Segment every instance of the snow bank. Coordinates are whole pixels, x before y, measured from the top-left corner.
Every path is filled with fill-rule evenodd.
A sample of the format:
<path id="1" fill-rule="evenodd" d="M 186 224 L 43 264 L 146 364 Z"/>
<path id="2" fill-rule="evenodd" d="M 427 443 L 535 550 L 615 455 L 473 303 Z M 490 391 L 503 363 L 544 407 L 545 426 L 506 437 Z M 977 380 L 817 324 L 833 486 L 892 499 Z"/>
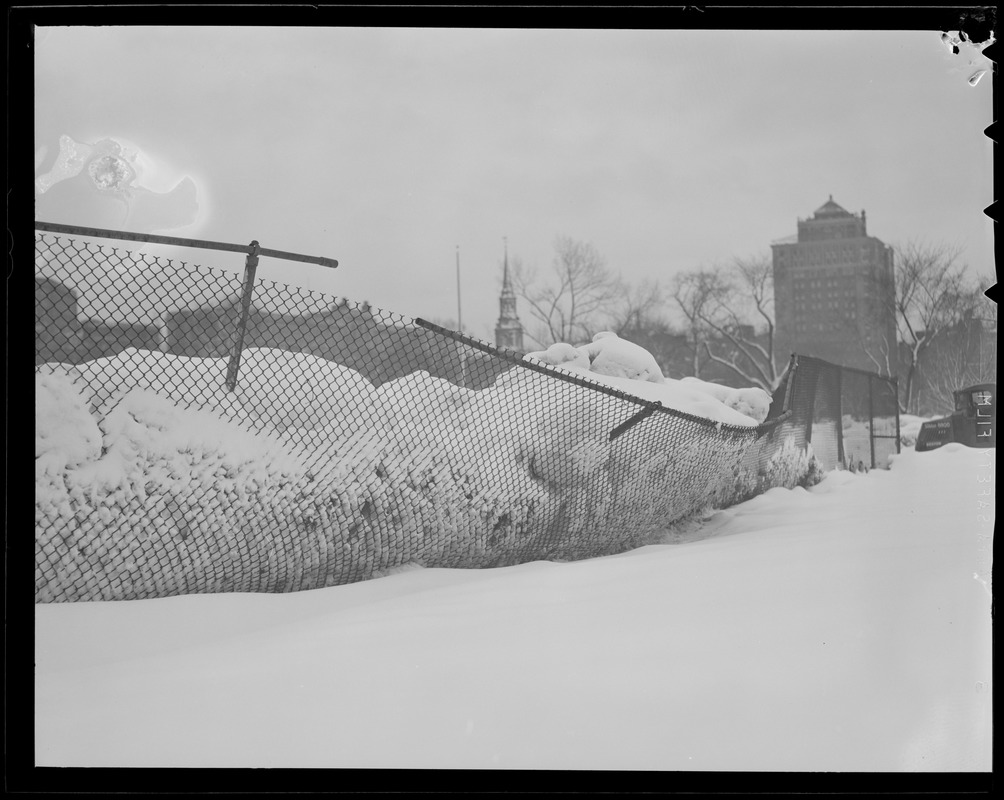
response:
<path id="1" fill-rule="evenodd" d="M 673 396 L 690 410 L 742 426 L 723 430 L 657 412 L 612 441 L 610 433 L 642 411 L 638 404 L 530 369 L 508 370 L 486 389 L 472 392 L 420 371 L 378 387 L 353 370 L 306 354 L 252 348 L 243 354 L 236 392 L 225 388 L 227 359 L 186 358 L 135 349 L 75 367 L 49 365 L 39 370 L 37 419 L 36 582 L 38 600 L 137 598 L 186 592 L 287 591 L 355 581 L 405 565 L 486 567 L 542 558 L 573 559 L 620 551 L 659 539 L 671 523 L 708 506 L 721 474 L 730 473 L 754 438 L 754 422 L 707 394 L 653 379 L 640 380 L 588 371 L 579 373 L 649 399 Z M 625 348 L 606 336 L 603 351 L 627 370 Z"/>
<path id="2" fill-rule="evenodd" d="M 91 417 L 78 376 L 51 373 L 38 376 L 39 391 L 36 502 L 36 596 L 38 600 L 124 599 L 194 592 L 245 591 L 289 591 L 359 580 L 408 563 L 478 567 L 525 560 L 526 532 L 540 521 L 546 490 L 513 460 L 490 452 L 510 473 L 470 474 L 451 464 L 444 440 L 418 452 L 394 442 L 392 427 L 381 427 L 384 409 L 394 407 L 398 426 L 407 426 L 402 406 L 383 405 L 374 390 L 366 400 L 365 415 L 347 416 L 321 391 L 313 414 L 308 403 L 295 405 L 266 431 L 254 417 L 239 424 L 206 409 L 188 408 L 143 388 L 122 389 L 96 398 L 105 415 Z M 282 386 L 283 376 L 266 370 L 284 359 L 267 358 L 245 396 L 246 403 L 264 388 Z M 199 399 L 206 407 L 221 406 L 220 398 L 203 386 Z M 187 374 L 217 374 L 219 365 L 188 365 Z M 307 428 L 321 440 L 293 442 L 289 435 Z M 177 386 L 166 393 L 192 400 L 194 394 Z M 383 391 L 384 401 L 402 389 L 404 381 Z M 434 385 L 429 376 L 419 376 L 412 383 Z M 357 375 L 355 385 L 365 391 L 369 384 Z M 110 366 L 121 369 L 131 360 L 127 357 Z M 96 371 L 108 376 L 107 362 Z M 282 398 L 265 392 L 274 404 Z M 483 437 L 470 445 L 484 447 Z M 360 417 L 374 426 L 358 425 Z"/>
<path id="3" fill-rule="evenodd" d="M 124 393 L 109 414 L 100 420 L 100 446 L 89 451 L 89 458 L 36 481 L 36 596 L 38 600 L 118 599 L 175 594 L 189 591 L 270 590 L 295 583 L 286 571 L 302 570 L 308 542 L 292 542 L 287 532 L 296 518 L 293 508 L 311 480 L 302 467 L 273 437 L 250 433 L 207 411 L 180 408 L 171 401 L 142 388 Z"/>
<path id="4" fill-rule="evenodd" d="M 383 409 L 373 383 L 353 369 L 304 353 L 296 353 L 273 349 L 257 348 L 242 354 L 239 379 L 235 388 L 235 394 L 248 418 L 281 433 L 293 428 L 300 432 L 323 429 L 327 435 L 351 434 L 358 430 L 384 426 Z"/>
<path id="5" fill-rule="evenodd" d="M 63 374 L 53 373 L 35 375 L 35 449 L 36 473 L 57 474 L 100 456 L 101 432 L 89 412 L 88 402 L 67 371 Z"/>
<path id="6" fill-rule="evenodd" d="M 182 406 L 215 411 L 224 418 L 238 420 L 242 417 L 242 408 L 236 397 L 226 390 L 227 360 L 214 358 L 192 358 L 153 351 L 129 348 L 113 356 L 82 363 L 76 366 L 77 373 L 88 388 L 91 403 L 99 417 L 108 414 L 127 393 L 134 389 L 150 390 Z"/>
<path id="7" fill-rule="evenodd" d="M 425 371 L 416 371 L 407 376 L 383 384 L 375 391 L 374 402 L 386 413 L 388 434 L 405 449 L 441 444 L 451 439 L 471 423 L 472 406 L 477 396 L 475 392 L 433 376 Z"/>

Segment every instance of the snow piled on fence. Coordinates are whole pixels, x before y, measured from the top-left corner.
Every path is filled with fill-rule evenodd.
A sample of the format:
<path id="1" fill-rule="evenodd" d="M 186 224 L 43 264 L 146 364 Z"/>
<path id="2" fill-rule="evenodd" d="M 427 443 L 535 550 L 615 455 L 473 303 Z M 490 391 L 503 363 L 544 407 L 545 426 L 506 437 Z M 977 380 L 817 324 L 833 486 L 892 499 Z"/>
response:
<path id="1" fill-rule="evenodd" d="M 753 437 L 751 431 L 770 403 L 759 402 L 750 418 L 735 410 L 740 395 L 667 381 L 651 373 L 645 359 L 611 334 L 586 354 L 606 371 L 579 374 L 709 421 L 701 443 L 679 432 L 680 418 L 657 415 L 610 442 L 610 430 L 640 409 L 637 405 L 533 370 L 516 368 L 500 375 L 491 387 L 475 393 L 419 371 L 376 388 L 358 372 L 307 354 L 255 348 L 244 352 L 235 392 L 226 390 L 226 359 L 190 358 L 134 349 L 80 365 L 46 364 L 36 370 L 36 600 L 129 599 L 195 591 L 287 591 L 353 581 L 405 565 L 486 567 L 540 558 L 577 558 L 622 550 L 656 540 L 668 524 L 710 504 Z M 614 519 L 623 525 L 611 539 L 608 523 Z"/>
<path id="2" fill-rule="evenodd" d="M 716 421 L 742 426 L 757 425 L 765 420 L 771 403 L 771 395 L 760 388 L 737 389 L 689 377 L 678 380 L 666 378 L 652 355 L 639 345 L 620 338 L 614 332 L 604 331 L 596 334 L 590 344 L 574 347 L 567 343 L 556 343 L 545 350 L 528 353 L 526 358 L 553 366 L 648 400 L 661 402 L 664 406 Z"/>
<path id="3" fill-rule="evenodd" d="M 102 434 L 75 387 L 67 381 L 55 375 L 37 375 L 35 385 L 36 410 L 35 447 L 35 458 L 36 472 L 39 476 L 57 475 L 70 468 L 100 457 Z"/>
<path id="4" fill-rule="evenodd" d="M 180 767 L 656 770 L 818 772 L 990 771 L 992 767 L 992 553 L 995 453 L 952 444 L 929 453 L 902 452 L 887 471 L 831 472 L 813 489 L 777 489 L 703 520 L 697 540 L 569 563 L 533 562 L 492 570 L 413 569 L 381 579 L 299 593 L 193 595 L 127 602 L 61 603 L 35 606 L 35 749 L 37 765 L 93 767 Z"/>

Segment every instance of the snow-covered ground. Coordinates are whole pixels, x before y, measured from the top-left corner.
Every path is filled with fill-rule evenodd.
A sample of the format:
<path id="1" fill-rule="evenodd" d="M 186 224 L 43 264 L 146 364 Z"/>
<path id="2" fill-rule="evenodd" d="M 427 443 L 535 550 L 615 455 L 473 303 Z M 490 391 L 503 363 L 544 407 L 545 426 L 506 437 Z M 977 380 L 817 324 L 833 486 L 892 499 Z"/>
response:
<path id="1" fill-rule="evenodd" d="M 991 767 L 991 567 L 995 454 L 952 444 L 926 454 L 905 449 L 888 471 L 832 472 L 813 489 L 777 489 L 704 520 L 702 537 L 684 544 L 650 546 L 614 556 L 567 563 L 536 562 L 490 570 L 413 569 L 375 580 L 296 593 L 192 595 L 133 601 L 36 605 L 35 747 L 37 765 L 82 766 L 340 767 L 841 771 L 989 771 Z"/>

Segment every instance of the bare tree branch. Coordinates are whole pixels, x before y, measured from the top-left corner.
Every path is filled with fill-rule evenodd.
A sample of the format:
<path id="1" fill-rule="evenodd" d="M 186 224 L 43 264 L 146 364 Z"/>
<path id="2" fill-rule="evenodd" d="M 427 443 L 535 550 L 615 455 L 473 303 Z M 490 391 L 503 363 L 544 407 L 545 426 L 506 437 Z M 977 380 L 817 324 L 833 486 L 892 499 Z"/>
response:
<path id="1" fill-rule="evenodd" d="M 619 298 L 610 314 L 611 329 L 619 335 L 631 332 L 641 332 L 650 327 L 666 324 L 662 311 L 665 304 L 664 290 L 658 280 L 646 279 L 639 284 L 633 285 L 621 280 L 618 287 Z"/>
<path id="2" fill-rule="evenodd" d="M 781 375 L 776 362 L 773 304 L 773 272 L 770 258 L 763 256 L 736 259 L 727 267 L 717 267 L 679 275 L 675 284 L 674 298 L 687 320 L 687 330 L 693 349 L 693 368 L 695 376 L 700 376 L 700 353 L 704 353 L 709 361 L 725 367 L 745 382 L 772 391 L 780 381 Z"/>
<path id="3" fill-rule="evenodd" d="M 601 329 L 614 306 L 620 290 L 620 282 L 607 268 L 604 260 L 591 244 L 577 241 L 566 236 L 559 236 L 555 243 L 555 255 L 548 283 L 544 283 L 533 270 L 525 269 L 518 259 L 513 258 L 510 273 L 514 291 L 525 301 L 531 317 L 537 324 L 536 332 L 526 332 L 541 348 L 556 342 L 579 343 L 590 340 L 593 334 Z"/>
<path id="4" fill-rule="evenodd" d="M 979 303 L 982 294 L 968 275 L 966 265 L 961 261 L 962 247 L 945 243 L 927 243 L 914 240 L 894 248 L 896 290 L 894 300 L 894 311 L 901 344 L 901 362 L 906 374 L 902 384 L 901 411 L 918 411 L 917 382 L 925 354 L 946 331 L 958 325 Z"/>
<path id="5" fill-rule="evenodd" d="M 685 317 L 686 322 L 685 331 L 691 351 L 691 371 L 694 377 L 700 377 L 702 365 L 700 356 L 704 349 L 704 345 L 712 334 L 712 329 L 707 320 L 710 309 L 716 298 L 728 292 L 730 288 L 720 270 L 714 269 L 702 269 L 677 274 L 674 281 L 673 298 Z"/>

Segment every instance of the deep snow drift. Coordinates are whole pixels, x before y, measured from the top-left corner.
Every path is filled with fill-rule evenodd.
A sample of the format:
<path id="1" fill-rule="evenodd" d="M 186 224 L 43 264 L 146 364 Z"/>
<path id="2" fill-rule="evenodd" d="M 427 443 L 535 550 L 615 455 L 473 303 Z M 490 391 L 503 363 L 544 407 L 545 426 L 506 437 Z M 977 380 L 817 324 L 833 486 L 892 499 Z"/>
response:
<path id="1" fill-rule="evenodd" d="M 487 389 L 471 392 L 421 370 L 377 387 L 355 370 L 306 354 L 266 348 L 244 351 L 235 392 L 226 390 L 227 359 L 191 358 L 135 349 L 75 366 L 47 363 L 36 371 L 36 601 L 148 598 L 200 591 L 287 591 L 351 582 L 406 564 L 442 567 L 498 566 L 543 558 L 574 558 L 607 554 L 660 540 L 667 525 L 701 510 L 733 489 L 734 471 L 770 404 L 767 392 L 663 379 L 648 352 L 609 333 L 582 349 L 583 369 L 577 374 L 701 419 L 656 413 L 614 440 L 610 432 L 639 413 L 638 403 L 527 368 L 507 370 Z"/>
<path id="2" fill-rule="evenodd" d="M 995 454 L 953 444 L 928 453 L 903 452 L 888 471 L 832 472 L 813 489 L 775 490 L 705 520 L 698 540 L 570 563 L 537 562 L 490 570 L 416 569 L 366 582 L 296 593 L 193 595 L 138 601 L 36 605 L 35 747 L 38 765 L 112 766 L 384 767 L 834 771 L 991 770 L 991 574 Z"/>

